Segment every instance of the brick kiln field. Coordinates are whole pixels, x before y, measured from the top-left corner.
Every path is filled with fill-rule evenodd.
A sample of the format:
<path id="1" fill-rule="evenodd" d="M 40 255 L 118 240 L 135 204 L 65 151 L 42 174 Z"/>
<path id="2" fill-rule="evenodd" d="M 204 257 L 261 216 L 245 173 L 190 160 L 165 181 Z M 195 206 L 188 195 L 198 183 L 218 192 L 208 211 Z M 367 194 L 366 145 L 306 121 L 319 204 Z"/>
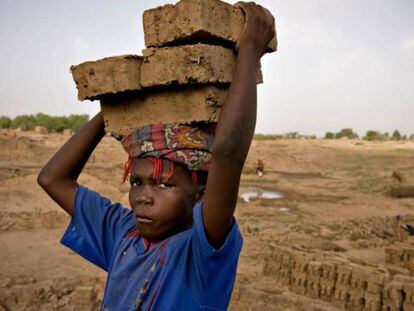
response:
<path id="1" fill-rule="evenodd" d="M 330 265 L 333 259 L 347 262 L 353 267 L 386 265 L 386 248 L 390 246 L 394 237 L 389 218 L 397 214 L 414 213 L 414 199 L 396 199 L 389 196 L 388 191 L 391 187 L 414 184 L 414 142 L 377 142 L 310 140 L 278 140 L 274 141 L 254 141 L 242 178 L 241 192 L 248 191 L 250 187 L 281 191 L 285 195 L 284 199 L 261 199 L 250 202 L 239 201 L 236 215 L 244 235 L 244 244 L 237 276 L 236 287 L 231 304 L 230 310 L 333 310 L 341 305 L 312 298 L 313 292 L 301 293 L 302 289 L 284 284 L 283 276 L 275 270 L 280 259 L 275 251 L 283 248 L 293 261 L 298 255 L 314 256 L 307 265 L 310 278 L 319 265 L 321 253 L 327 258 L 326 265 Z M 73 310 L 75 300 L 79 302 L 78 308 L 89 308 L 100 301 L 106 275 L 59 244 L 59 239 L 69 220 L 36 184 L 36 177 L 41 167 L 68 137 L 59 134 L 43 135 L 33 132 L 17 133 L 17 137 L 12 138 L 2 132 L 0 138 L 0 198 L 3 203 L 0 212 L 0 310 Z M 81 183 L 115 200 L 127 204 L 128 185 L 120 185 L 122 165 L 126 158 L 118 142 L 107 136 L 98 147 L 81 178 Z M 254 174 L 254 167 L 259 155 L 265 162 L 265 174 L 262 179 Z M 296 278 L 302 277 L 304 264 L 288 271 Z M 403 175 L 403 183 L 392 177 L 394 170 Z"/>

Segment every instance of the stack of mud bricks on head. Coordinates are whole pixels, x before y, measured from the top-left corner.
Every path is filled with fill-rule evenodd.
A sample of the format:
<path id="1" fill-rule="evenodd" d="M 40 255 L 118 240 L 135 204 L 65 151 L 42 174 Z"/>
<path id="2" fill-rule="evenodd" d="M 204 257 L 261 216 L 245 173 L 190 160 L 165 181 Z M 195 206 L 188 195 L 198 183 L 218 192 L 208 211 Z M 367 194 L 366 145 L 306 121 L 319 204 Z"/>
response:
<path id="1" fill-rule="evenodd" d="M 126 55 L 110 57 L 95 61 L 86 62 L 70 68 L 78 90 L 78 100 L 100 100 L 106 127 L 106 131 L 117 137 L 126 136 L 132 129 L 151 123 L 179 123 L 186 124 L 197 121 L 216 122 L 234 73 L 236 64 L 237 42 L 243 30 L 245 19 L 244 13 L 240 8 L 218 0 L 182 0 L 174 5 L 167 5 L 144 11 L 143 18 L 146 49 L 142 50 L 142 55 Z M 274 52 L 277 47 L 276 35 L 268 45 L 267 52 Z M 259 67 L 258 83 L 262 82 L 261 72 Z"/>

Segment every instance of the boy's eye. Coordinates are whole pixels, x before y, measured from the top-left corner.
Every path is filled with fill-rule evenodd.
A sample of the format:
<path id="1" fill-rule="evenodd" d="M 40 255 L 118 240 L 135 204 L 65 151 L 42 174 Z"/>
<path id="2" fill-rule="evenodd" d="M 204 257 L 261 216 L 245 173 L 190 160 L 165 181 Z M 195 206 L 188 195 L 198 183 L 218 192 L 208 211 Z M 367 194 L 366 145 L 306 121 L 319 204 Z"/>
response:
<path id="1" fill-rule="evenodd" d="M 140 187 L 142 185 L 140 181 L 138 180 L 131 180 L 130 183 L 131 186 L 136 187 Z"/>
<path id="2" fill-rule="evenodd" d="M 158 188 L 163 189 L 169 189 L 174 187 L 174 185 L 167 183 L 160 183 L 158 186 Z"/>

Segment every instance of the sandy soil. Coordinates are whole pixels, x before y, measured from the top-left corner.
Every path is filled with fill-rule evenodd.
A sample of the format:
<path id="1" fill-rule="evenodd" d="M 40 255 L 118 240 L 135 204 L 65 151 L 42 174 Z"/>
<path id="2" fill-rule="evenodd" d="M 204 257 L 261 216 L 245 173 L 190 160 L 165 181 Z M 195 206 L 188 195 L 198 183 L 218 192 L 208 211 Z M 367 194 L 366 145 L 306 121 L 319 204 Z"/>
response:
<path id="1" fill-rule="evenodd" d="M 332 305 L 291 293 L 288 289 L 275 283 L 272 278 L 263 276 L 263 265 L 272 244 L 304 250 L 331 252 L 351 259 L 374 264 L 385 263 L 384 247 L 390 244 L 392 233 L 388 220 L 398 214 L 414 213 L 414 198 L 398 199 L 389 196 L 389 189 L 403 185 L 414 185 L 414 142 L 371 142 L 347 140 L 278 140 L 273 141 L 254 141 L 242 177 L 240 193 L 257 188 L 273 191 L 280 191 L 285 197 L 281 199 L 253 199 L 250 203 L 239 199 L 236 215 L 244 235 L 244 246 L 239 264 L 236 286 L 229 310 L 333 310 Z M 59 240 L 69 219 L 36 184 L 36 177 L 43 164 L 69 137 L 57 134 L 43 135 L 30 132 L 18 133 L 16 137 L 8 137 L 0 132 L 0 199 L 3 203 L 0 212 L 0 310 L 73 310 L 75 289 L 81 286 L 91 286 L 97 293 L 96 301 L 101 298 L 106 274 L 59 244 Z M 81 183 L 103 194 L 111 199 L 127 205 L 128 187 L 120 183 L 125 155 L 118 142 L 106 136 L 94 153 L 80 179 Z M 255 174 L 254 167 L 259 157 L 265 161 L 265 175 L 261 178 Z M 402 176 L 402 181 L 392 176 L 395 171 Z"/>

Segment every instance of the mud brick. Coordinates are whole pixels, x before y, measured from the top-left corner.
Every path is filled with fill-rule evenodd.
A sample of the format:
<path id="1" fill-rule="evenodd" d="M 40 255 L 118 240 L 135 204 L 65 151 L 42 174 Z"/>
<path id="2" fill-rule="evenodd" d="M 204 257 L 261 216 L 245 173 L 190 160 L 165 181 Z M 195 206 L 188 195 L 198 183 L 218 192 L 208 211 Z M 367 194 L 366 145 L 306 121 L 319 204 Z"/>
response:
<path id="1" fill-rule="evenodd" d="M 194 45 L 185 45 L 176 47 L 158 48 L 151 48 L 143 50 L 143 62 L 141 68 L 141 83 L 143 87 L 158 87 L 172 85 L 203 84 L 210 83 L 217 83 L 228 84 L 232 82 L 234 72 L 236 65 L 236 56 L 232 50 L 224 47 L 200 44 Z M 258 69 L 259 74 L 258 79 L 258 83 L 262 82 L 260 67 Z"/>
<path id="2" fill-rule="evenodd" d="M 365 290 L 358 288 L 350 288 L 348 292 L 349 294 L 349 301 L 347 305 L 347 309 L 354 310 L 361 310 L 364 308 L 364 304 Z"/>
<path id="3" fill-rule="evenodd" d="M 245 21 L 244 15 L 241 9 L 227 3 L 216 0 L 182 0 L 174 5 L 169 4 L 145 11 L 143 17 L 145 40 L 146 47 L 159 47 L 167 45 L 174 45 L 197 42 L 212 43 L 222 43 L 234 47 L 239 39 L 243 29 Z M 275 36 L 268 45 L 267 51 L 270 52 L 277 50 L 277 41 Z"/>
<path id="4" fill-rule="evenodd" d="M 335 289 L 335 280 L 331 280 L 321 279 L 320 282 L 320 297 L 322 300 L 329 301 L 333 298 Z"/>
<path id="5" fill-rule="evenodd" d="M 406 311 L 414 311 L 414 304 L 411 304 L 407 302 L 404 302 L 403 305 L 403 310 Z"/>
<path id="6" fill-rule="evenodd" d="M 293 258 L 291 254 L 289 253 L 284 253 L 282 259 L 282 267 L 288 270 L 291 270 L 292 266 L 292 262 Z"/>
<path id="7" fill-rule="evenodd" d="M 364 291 L 367 287 L 367 281 L 369 276 L 372 271 L 362 267 L 356 267 L 352 272 L 350 283 L 351 288 L 359 289 Z"/>
<path id="8" fill-rule="evenodd" d="M 373 293 L 365 292 L 364 296 L 365 302 L 365 310 L 374 311 L 381 311 L 382 299 L 381 293 Z"/>
<path id="9" fill-rule="evenodd" d="M 276 279 L 280 284 L 285 285 L 290 285 L 291 283 L 291 271 L 292 270 L 283 268 L 283 269 L 280 270 L 279 274 L 276 278 Z"/>
<path id="10" fill-rule="evenodd" d="M 284 250 L 279 248 L 277 248 L 266 258 L 265 259 L 265 263 L 263 271 L 263 274 L 266 275 L 274 274 L 278 274 L 282 266 Z"/>
<path id="11" fill-rule="evenodd" d="M 308 272 L 308 280 L 310 280 L 313 282 L 317 282 L 319 283 L 321 277 L 322 271 L 322 262 L 312 261 L 310 262 L 309 262 L 307 270 Z"/>
<path id="12" fill-rule="evenodd" d="M 388 299 L 383 299 L 382 302 L 382 310 L 385 311 L 401 311 L 402 306 L 402 302 L 397 301 Z"/>
<path id="13" fill-rule="evenodd" d="M 292 269 L 297 272 L 304 273 L 306 274 L 308 264 L 311 260 L 312 259 L 306 256 L 302 256 L 298 255 L 299 256 L 294 256 L 292 259 Z"/>
<path id="14" fill-rule="evenodd" d="M 83 100 L 88 99 L 92 100 L 96 99 L 100 99 L 108 95 L 116 94 L 122 92 L 129 91 L 133 91 L 141 89 L 140 78 L 140 68 L 142 61 L 142 57 L 135 55 L 123 55 L 119 56 L 110 57 L 94 61 L 88 61 L 75 66 L 71 66 L 71 71 L 78 90 L 78 99 Z"/>
<path id="15" fill-rule="evenodd" d="M 343 264 L 345 265 L 339 265 L 337 268 L 337 282 L 344 284 L 349 284 L 351 278 L 352 272 L 352 271 L 354 268 L 354 267 L 348 264 Z"/>
<path id="16" fill-rule="evenodd" d="M 414 262 L 414 247 L 410 246 L 411 245 L 407 245 L 402 248 L 402 250 L 403 254 L 402 259 L 404 263 L 404 266 L 407 267 L 409 263 Z"/>
<path id="17" fill-rule="evenodd" d="M 320 295 L 321 287 L 319 282 L 315 282 L 308 280 L 306 284 L 306 296 L 315 299 L 319 299 L 320 297 Z"/>
<path id="18" fill-rule="evenodd" d="M 410 304 L 414 305 L 414 279 L 413 277 L 413 281 L 409 283 L 405 284 L 404 285 L 403 289 L 405 297 L 405 301 Z"/>
<path id="19" fill-rule="evenodd" d="M 321 267 L 322 269 L 322 273 L 321 278 L 325 280 L 335 280 L 336 278 L 336 264 L 332 262 L 323 262 Z"/>
<path id="20" fill-rule="evenodd" d="M 414 284 L 414 278 L 408 275 L 400 274 L 398 274 L 393 277 L 393 281 L 397 283 L 400 283 L 404 285 L 410 284 Z"/>
<path id="21" fill-rule="evenodd" d="M 291 283 L 290 287 L 291 291 L 295 293 L 301 295 L 305 295 L 306 293 L 307 275 L 306 273 L 295 271 L 297 270 L 292 270 L 291 279 Z"/>
<path id="22" fill-rule="evenodd" d="M 378 293 L 382 293 L 384 285 L 385 279 L 385 274 L 379 271 L 375 272 L 372 272 L 367 278 L 367 292 L 375 294 Z"/>
<path id="23" fill-rule="evenodd" d="M 146 96 L 137 94 L 125 96 L 118 96 L 101 101 L 101 108 L 105 122 L 106 131 L 115 136 L 124 136 L 128 134 L 135 128 L 148 124 L 149 119 L 153 123 L 189 123 L 193 121 L 202 121 L 217 122 L 221 106 L 224 102 L 226 90 L 212 86 L 204 86 L 185 90 L 157 92 Z"/>
<path id="24" fill-rule="evenodd" d="M 388 305 L 392 307 L 393 308 L 397 308 L 398 311 L 400 307 L 401 307 L 404 299 L 403 288 L 403 283 L 396 281 L 393 281 L 389 282 L 384 285 L 383 294 L 383 301 L 386 301 L 386 305 Z M 382 303 L 385 304 L 384 302 Z"/>
<path id="25" fill-rule="evenodd" d="M 386 267 L 390 275 L 396 276 L 397 275 L 409 275 L 410 273 L 411 272 L 407 269 L 397 265 L 391 264 L 387 264 Z"/>
<path id="26" fill-rule="evenodd" d="M 332 300 L 332 304 L 340 308 L 346 308 L 347 304 L 348 304 L 350 295 L 349 292 L 350 290 L 349 285 L 338 282 L 335 285 L 335 289 L 334 296 Z"/>
<path id="27" fill-rule="evenodd" d="M 309 297 L 314 298 L 316 299 L 320 297 L 320 280 L 322 272 L 322 267 L 321 269 L 322 264 L 321 262 L 311 261 L 313 262 L 309 262 L 307 270 L 307 286 L 306 295 Z"/>

